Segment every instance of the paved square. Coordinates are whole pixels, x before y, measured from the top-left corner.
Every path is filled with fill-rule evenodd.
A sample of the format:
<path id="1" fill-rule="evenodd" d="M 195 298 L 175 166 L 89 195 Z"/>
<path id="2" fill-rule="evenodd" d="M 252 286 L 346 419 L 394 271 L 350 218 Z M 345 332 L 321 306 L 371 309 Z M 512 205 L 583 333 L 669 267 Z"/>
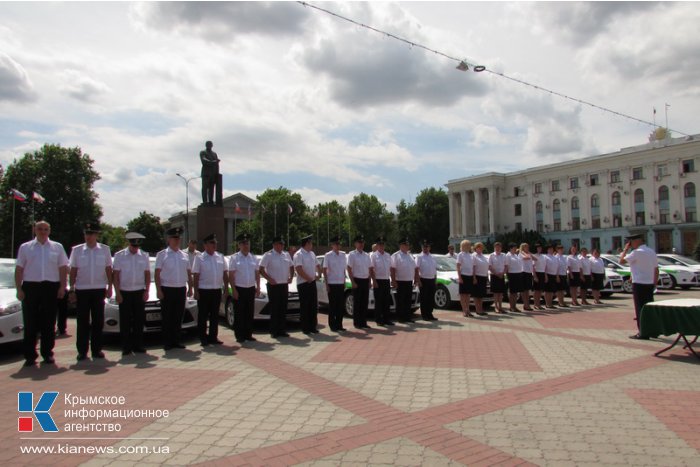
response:
<path id="1" fill-rule="evenodd" d="M 75 362 L 74 337 L 57 340 L 56 365 L 23 368 L 18 347 L 7 346 L 0 362 L 1 388 L 7 396 L 2 407 L 0 463 L 4 465 L 114 465 L 118 466 L 183 465 L 437 465 L 700 465 L 700 361 L 679 346 L 659 358 L 652 355 L 671 340 L 632 341 L 626 337 L 633 332 L 631 298 L 617 294 L 601 307 L 589 306 L 551 313 L 513 314 L 464 319 L 458 311 L 436 311 L 440 321 L 336 334 L 328 331 L 325 315 L 320 315 L 321 334 L 306 337 L 293 327 L 291 339 L 271 339 L 260 325 L 257 342 L 240 346 L 226 328 L 220 330 L 223 346 L 201 349 L 192 337 L 187 349 L 164 353 L 154 340 L 148 355 L 122 358 L 117 345 L 108 345 L 106 361 Z M 36 401 L 43 391 L 59 391 L 59 398 L 50 411 L 60 430 L 52 436 L 35 427 L 32 433 L 17 432 L 18 418 L 16 392 L 33 391 Z M 111 403 L 70 406 L 65 396 L 123 396 L 123 407 Z M 147 416 L 124 416 L 110 411 L 97 420 L 94 410 L 142 410 Z M 700 297 L 700 291 L 666 292 L 663 298 Z M 120 431 L 95 431 L 96 426 L 120 424 Z M 84 450 L 70 455 L 56 449 L 70 447 Z M 67 410 L 87 409 L 84 419 Z M 168 410 L 168 416 L 154 416 L 155 409 Z M 81 431 L 66 429 L 68 423 L 80 425 Z"/>

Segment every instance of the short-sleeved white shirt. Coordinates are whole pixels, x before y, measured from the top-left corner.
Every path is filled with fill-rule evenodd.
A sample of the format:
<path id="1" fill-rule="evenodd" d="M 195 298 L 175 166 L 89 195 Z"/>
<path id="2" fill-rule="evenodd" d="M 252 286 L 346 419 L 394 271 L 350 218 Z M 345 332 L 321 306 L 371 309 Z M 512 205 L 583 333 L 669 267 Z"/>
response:
<path id="1" fill-rule="evenodd" d="M 604 274 L 605 272 L 605 265 L 603 259 L 599 257 L 598 258 L 594 257 L 590 257 L 589 259 L 591 264 L 591 272 L 597 274 Z"/>
<path id="2" fill-rule="evenodd" d="M 191 271 L 189 264 L 188 254 L 181 250 L 174 250 L 169 247 L 157 253 L 155 269 L 160 269 L 160 280 L 161 286 L 168 287 L 186 287 L 188 284 L 188 271 Z"/>
<path id="3" fill-rule="evenodd" d="M 430 253 L 426 253 L 422 252 L 416 258 L 416 265 L 419 270 L 419 277 L 427 279 L 432 279 L 436 278 L 437 270 L 437 263 L 434 257 Z"/>
<path id="4" fill-rule="evenodd" d="M 474 252 L 472 255 L 474 263 L 474 271 L 475 275 L 483 277 L 488 277 L 489 267 L 489 260 L 485 255 Z"/>
<path id="5" fill-rule="evenodd" d="M 393 254 L 391 258 L 392 260 L 391 266 L 395 271 L 395 279 L 398 281 L 413 281 L 415 277 L 416 263 L 412 255 L 408 252 L 405 253 L 399 250 Z"/>
<path id="6" fill-rule="evenodd" d="M 568 269 L 572 273 L 577 273 L 581 272 L 581 261 L 578 255 L 569 255 L 566 260 Z"/>
<path id="7" fill-rule="evenodd" d="M 246 255 L 239 251 L 228 258 L 228 270 L 231 272 L 235 272 L 234 286 L 245 288 L 256 287 L 256 273 L 259 268 L 259 263 L 257 257 L 250 252 Z"/>
<path id="8" fill-rule="evenodd" d="M 558 275 L 559 267 L 559 261 L 557 257 L 553 254 L 548 254 L 544 257 L 546 257 L 546 263 L 545 270 L 546 274 L 551 275 Z"/>
<path id="9" fill-rule="evenodd" d="M 295 268 L 301 265 L 303 270 L 309 277 L 315 278 L 316 274 L 316 268 L 317 264 L 315 252 L 301 248 L 295 253 L 293 261 Z M 307 282 L 301 275 L 297 274 L 296 280 L 297 284 L 305 283 Z"/>
<path id="10" fill-rule="evenodd" d="M 102 289 L 108 286 L 108 280 L 106 268 L 112 266 L 111 252 L 108 246 L 97 242 L 94 247 L 90 248 L 87 244 L 81 244 L 73 247 L 70 256 L 70 266 L 77 269 L 75 284 L 76 290 L 83 290 Z"/>
<path id="11" fill-rule="evenodd" d="M 464 252 L 460 252 L 457 258 L 457 263 L 459 267 L 459 274 L 461 275 L 472 276 L 474 273 L 474 259 L 471 253 Z"/>
<path id="12" fill-rule="evenodd" d="M 557 274 L 561 276 L 563 276 L 567 275 L 567 267 L 568 269 L 567 259 L 565 256 L 557 254 L 556 256 L 555 256 L 559 263 L 558 267 L 558 271 Z"/>
<path id="13" fill-rule="evenodd" d="M 519 253 L 512 253 L 510 252 L 506 254 L 506 263 L 508 266 L 508 272 L 514 274 L 523 272 L 523 264 L 520 257 Z"/>
<path id="14" fill-rule="evenodd" d="M 489 256 L 489 261 L 490 269 L 492 273 L 500 274 L 504 272 L 505 268 L 506 260 L 506 255 L 502 253 L 498 254 L 494 253 Z"/>
<path id="15" fill-rule="evenodd" d="M 19 249 L 16 261 L 16 265 L 23 268 L 23 281 L 32 282 L 40 282 L 44 281 L 55 282 L 60 282 L 59 268 L 69 265 L 68 258 L 62 245 L 49 239 L 43 244 L 39 242 L 35 239 L 22 244 Z"/>
<path id="16" fill-rule="evenodd" d="M 212 290 L 221 289 L 223 286 L 223 274 L 228 268 L 225 257 L 220 253 L 216 251 L 212 254 L 204 252 L 196 256 L 194 262 L 192 270 L 192 274 L 199 274 L 198 285 L 198 289 Z"/>
<path id="17" fill-rule="evenodd" d="M 375 279 L 380 280 L 386 280 L 390 279 L 391 255 L 385 251 L 381 254 L 378 250 L 370 254 L 371 266 L 374 271 L 374 275 Z"/>
<path id="18" fill-rule="evenodd" d="M 345 284 L 347 261 L 346 253 L 342 251 L 334 252 L 335 251 L 330 251 L 324 255 L 324 262 L 323 266 L 326 271 L 326 273 L 328 284 Z"/>
<path id="19" fill-rule="evenodd" d="M 294 265 L 290 256 L 286 251 L 277 252 L 273 249 L 264 254 L 260 262 L 260 267 L 265 269 L 267 275 L 273 279 L 278 284 L 283 284 L 288 282 L 290 277 L 290 268 Z"/>
<path id="20" fill-rule="evenodd" d="M 519 256 L 522 264 L 522 268 L 523 272 L 530 274 L 534 272 L 534 265 L 532 264 L 536 264 L 536 260 L 531 259 L 536 256 L 531 254 L 527 257 L 525 257 L 522 252 L 521 252 Z"/>
<path id="21" fill-rule="evenodd" d="M 541 273 L 545 272 L 547 263 L 546 254 L 534 254 L 533 256 L 537 258 L 537 261 L 534 262 L 534 267 L 533 265 L 534 272 L 538 272 Z"/>
<path id="22" fill-rule="evenodd" d="M 591 266 L 590 257 L 586 256 L 586 257 L 579 255 L 580 264 L 581 268 L 581 272 L 586 276 L 591 274 Z"/>
<path id="23" fill-rule="evenodd" d="M 347 266 L 352 269 L 352 274 L 354 278 L 364 279 L 369 278 L 369 269 L 371 265 L 370 258 L 366 252 L 355 249 L 347 255 Z"/>
<path id="24" fill-rule="evenodd" d="M 145 271 L 149 270 L 150 266 L 148 254 L 139 249 L 136 253 L 132 253 L 128 248 L 119 251 L 114 255 L 113 266 L 113 270 L 119 272 L 119 289 L 122 291 L 134 291 L 145 290 L 146 285 L 145 280 Z"/>
<path id="25" fill-rule="evenodd" d="M 654 272 L 658 267 L 658 259 L 655 252 L 647 246 L 643 244 L 625 256 L 625 260 L 629 263 L 633 283 L 642 284 L 654 284 Z"/>

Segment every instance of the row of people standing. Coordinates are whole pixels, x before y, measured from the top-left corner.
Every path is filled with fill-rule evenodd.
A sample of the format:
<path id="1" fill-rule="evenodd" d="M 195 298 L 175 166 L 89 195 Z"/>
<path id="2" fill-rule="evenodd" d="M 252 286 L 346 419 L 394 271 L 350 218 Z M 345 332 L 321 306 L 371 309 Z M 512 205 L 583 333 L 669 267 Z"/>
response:
<path id="1" fill-rule="evenodd" d="M 540 310 L 557 308 L 553 303 L 555 294 L 560 307 L 568 307 L 564 297 L 566 289 L 569 288 L 572 304 L 576 306 L 589 304 L 586 298 L 587 289 L 593 289 L 594 303 L 600 304 L 600 291 L 603 287 L 605 275 L 604 264 L 597 249 L 593 249 L 591 257 L 585 247 L 579 253 L 576 246 L 572 246 L 568 256 L 563 255 L 564 249 L 562 245 L 546 245 L 536 244 L 536 253 L 531 253 L 527 242 L 520 245 L 511 242 L 508 246 L 508 252 L 504 253 L 500 242 L 494 243 L 494 252 L 489 255 L 484 255 L 484 245 L 480 241 L 472 247 L 470 240 L 463 240 L 460 244 L 460 253 L 456 256 L 461 307 L 465 317 L 473 316 L 469 310 L 470 298 L 473 298 L 477 315 L 486 315 L 483 306 L 483 298 L 487 292 L 487 281 L 494 296 L 494 305 L 497 313 L 505 313 L 502 303 L 503 297 L 507 294 L 511 312 L 522 312 L 517 306 L 519 295 L 525 311 L 532 311 L 530 304 L 531 292 L 534 292 L 534 309 Z M 544 294 L 545 306 L 541 305 Z"/>

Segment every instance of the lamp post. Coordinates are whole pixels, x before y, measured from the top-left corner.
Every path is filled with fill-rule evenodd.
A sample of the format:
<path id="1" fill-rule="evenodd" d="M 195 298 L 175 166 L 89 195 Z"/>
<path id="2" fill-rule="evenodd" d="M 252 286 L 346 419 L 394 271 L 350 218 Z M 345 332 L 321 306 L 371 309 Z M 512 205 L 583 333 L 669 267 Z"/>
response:
<path id="1" fill-rule="evenodd" d="M 186 205 L 185 220 L 186 240 L 188 243 L 189 239 L 189 190 L 188 186 L 190 181 L 195 180 L 193 179 L 201 178 L 201 176 L 196 176 L 187 178 L 177 172 L 176 175 L 185 181 L 186 189 Z"/>

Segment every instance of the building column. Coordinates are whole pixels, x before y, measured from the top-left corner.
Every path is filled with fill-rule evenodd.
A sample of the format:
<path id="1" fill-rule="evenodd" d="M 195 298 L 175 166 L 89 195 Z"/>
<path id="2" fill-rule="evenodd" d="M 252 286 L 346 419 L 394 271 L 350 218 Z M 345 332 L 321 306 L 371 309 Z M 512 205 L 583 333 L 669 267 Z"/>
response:
<path id="1" fill-rule="evenodd" d="M 461 210 L 461 226 L 462 224 L 461 234 L 464 238 L 469 234 L 468 227 L 468 217 L 469 210 L 468 201 L 467 190 L 463 190 L 461 193 L 461 199 L 462 203 Z"/>
<path id="2" fill-rule="evenodd" d="M 482 222 L 481 217 L 482 197 L 481 188 L 474 191 L 475 200 L 474 204 L 475 206 L 474 210 L 475 218 L 475 235 L 478 236 L 482 235 Z"/>
<path id="3" fill-rule="evenodd" d="M 496 191 L 495 187 L 490 187 L 488 190 L 488 204 L 489 226 L 489 234 L 496 234 L 495 221 L 495 207 Z"/>
<path id="4" fill-rule="evenodd" d="M 454 194 L 450 192 L 448 193 L 449 215 L 449 234 L 450 238 L 455 237 L 455 221 L 456 223 L 455 214 L 455 205 Z"/>

